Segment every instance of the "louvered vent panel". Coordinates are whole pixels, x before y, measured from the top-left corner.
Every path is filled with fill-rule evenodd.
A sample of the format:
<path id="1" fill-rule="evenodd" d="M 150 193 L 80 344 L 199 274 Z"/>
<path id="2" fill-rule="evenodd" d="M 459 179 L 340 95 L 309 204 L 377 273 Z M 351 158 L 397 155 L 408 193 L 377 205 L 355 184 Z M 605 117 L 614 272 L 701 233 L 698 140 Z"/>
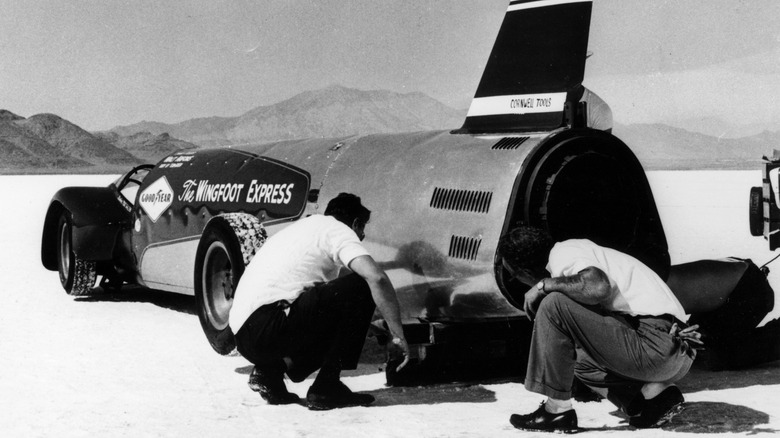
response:
<path id="1" fill-rule="evenodd" d="M 478 251 L 481 244 L 481 239 L 477 238 L 461 236 L 452 236 L 451 238 L 449 250 L 449 257 L 471 260 L 476 260 Z"/>
<path id="2" fill-rule="evenodd" d="M 492 192 L 484 191 L 471 191 L 467 190 L 438 188 L 434 189 L 430 205 L 433 208 L 449 210 L 475 212 L 478 213 L 488 213 L 492 199 Z"/>
<path id="3" fill-rule="evenodd" d="M 510 150 L 519 148 L 523 143 L 529 139 L 529 137 L 507 137 L 503 138 L 493 145 L 491 149 L 498 150 Z"/>

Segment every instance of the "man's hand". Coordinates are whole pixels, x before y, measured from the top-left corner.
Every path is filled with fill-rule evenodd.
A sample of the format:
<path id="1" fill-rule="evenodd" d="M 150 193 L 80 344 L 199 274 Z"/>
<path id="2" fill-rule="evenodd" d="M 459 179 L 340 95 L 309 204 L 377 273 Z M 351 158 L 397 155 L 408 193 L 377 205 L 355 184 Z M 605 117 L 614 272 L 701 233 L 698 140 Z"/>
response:
<path id="1" fill-rule="evenodd" d="M 406 340 L 403 338 L 394 337 L 392 341 L 393 348 L 400 352 L 404 357 L 403 361 L 399 364 L 395 371 L 399 372 L 409 363 L 410 357 L 410 348 Z M 391 356 L 393 356 L 393 352 L 391 349 Z"/>
<path id="2" fill-rule="evenodd" d="M 545 294 L 541 291 L 535 286 L 534 286 L 526 292 L 524 298 L 524 310 L 529 320 L 532 321 L 534 320 L 536 312 Z"/>
<path id="3" fill-rule="evenodd" d="M 687 327 L 683 329 L 680 329 L 677 323 L 674 323 L 670 330 L 670 335 L 680 338 L 682 341 L 693 344 L 691 348 L 695 349 L 699 349 L 703 348 L 703 343 L 701 340 L 701 334 L 696 330 L 700 327 L 698 324 Z"/>

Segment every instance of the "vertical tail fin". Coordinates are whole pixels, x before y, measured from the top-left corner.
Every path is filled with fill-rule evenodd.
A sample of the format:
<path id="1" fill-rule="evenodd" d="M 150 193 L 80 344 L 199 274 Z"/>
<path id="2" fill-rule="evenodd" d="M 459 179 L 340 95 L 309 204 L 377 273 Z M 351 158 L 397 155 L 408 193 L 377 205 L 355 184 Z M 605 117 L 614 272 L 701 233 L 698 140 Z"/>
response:
<path id="1" fill-rule="evenodd" d="M 466 133 L 480 133 L 547 130 L 561 126 L 564 121 L 564 110 L 568 93 L 579 88 L 583 80 L 588 40 L 592 0 L 511 0 L 463 127 L 457 132 Z"/>

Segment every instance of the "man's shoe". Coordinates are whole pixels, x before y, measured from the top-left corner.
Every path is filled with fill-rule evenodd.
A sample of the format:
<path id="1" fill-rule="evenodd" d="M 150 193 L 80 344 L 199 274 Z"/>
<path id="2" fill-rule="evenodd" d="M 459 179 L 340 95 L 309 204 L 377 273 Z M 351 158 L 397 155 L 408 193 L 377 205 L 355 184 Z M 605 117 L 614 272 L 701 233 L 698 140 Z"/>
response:
<path id="1" fill-rule="evenodd" d="M 553 414 L 546 411 L 544 401 L 538 409 L 532 413 L 525 415 L 512 414 L 510 418 L 510 423 L 517 429 L 528 431 L 554 432 L 561 433 L 574 433 L 578 431 L 578 425 L 576 413 L 573 409 L 557 414 Z"/>
<path id="2" fill-rule="evenodd" d="M 309 409 L 314 410 L 328 410 L 336 408 L 340 408 L 356 406 L 367 406 L 374 402 L 375 398 L 369 394 L 354 393 L 339 380 L 334 383 L 322 384 L 314 383 L 310 388 L 307 394 L 307 404 Z"/>
<path id="3" fill-rule="evenodd" d="M 670 386 L 655 397 L 644 401 L 641 412 L 639 414 L 629 418 L 629 424 L 637 428 L 652 428 L 659 427 L 671 420 L 676 415 L 684 409 L 684 398 L 680 390 L 675 386 Z"/>
<path id="4" fill-rule="evenodd" d="M 280 405 L 297 403 L 301 400 L 296 394 L 288 392 L 283 380 L 283 374 L 264 372 L 255 367 L 250 374 L 248 382 L 249 387 L 254 391 L 259 393 L 264 400 L 269 404 L 274 405 Z"/>
<path id="5" fill-rule="evenodd" d="M 628 405 L 622 407 L 621 410 L 629 417 L 633 417 L 639 415 L 644 407 L 646 401 L 640 393 L 633 399 L 631 401 Z"/>

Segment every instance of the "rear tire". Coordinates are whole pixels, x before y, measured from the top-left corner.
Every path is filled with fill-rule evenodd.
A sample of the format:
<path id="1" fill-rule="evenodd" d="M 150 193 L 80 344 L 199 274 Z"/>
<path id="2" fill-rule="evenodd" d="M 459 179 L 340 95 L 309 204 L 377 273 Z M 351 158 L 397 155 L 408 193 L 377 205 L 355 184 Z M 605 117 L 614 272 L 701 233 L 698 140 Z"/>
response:
<path id="1" fill-rule="evenodd" d="M 96 283 L 97 275 L 96 262 L 82 259 L 76 256 L 72 248 L 72 223 L 69 211 L 64 211 L 60 216 L 57 227 L 57 262 L 58 270 L 61 283 L 66 292 L 70 295 L 75 296 L 83 296 L 91 293 Z"/>
<path id="2" fill-rule="evenodd" d="M 230 213 L 214 217 L 205 228 L 196 253 L 194 283 L 198 314 L 202 328 L 210 344 L 215 351 L 223 355 L 231 354 L 235 349 L 234 335 L 229 326 L 229 313 L 232 305 L 235 289 L 246 265 L 265 241 L 267 234 L 257 218 L 248 214 Z"/>

